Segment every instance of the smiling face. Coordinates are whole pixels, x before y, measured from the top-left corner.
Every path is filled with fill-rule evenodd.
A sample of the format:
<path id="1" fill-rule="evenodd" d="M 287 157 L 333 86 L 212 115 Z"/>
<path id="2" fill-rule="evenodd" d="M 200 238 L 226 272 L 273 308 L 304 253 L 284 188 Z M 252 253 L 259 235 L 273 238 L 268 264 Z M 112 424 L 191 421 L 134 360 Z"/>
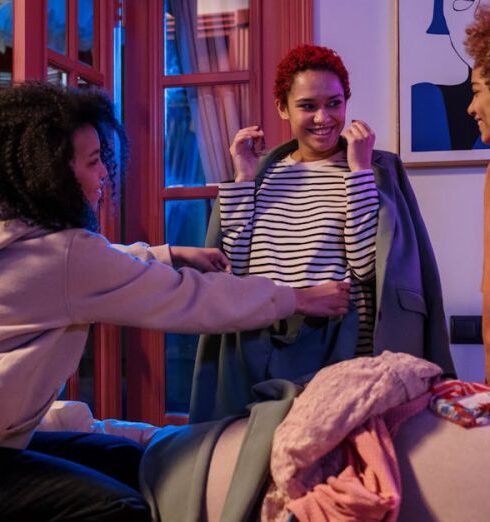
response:
<path id="1" fill-rule="evenodd" d="M 346 102 L 343 88 L 339 78 L 335 73 L 325 70 L 306 70 L 296 74 L 287 98 L 287 105 L 283 107 L 278 99 L 276 105 L 281 118 L 289 121 L 293 135 L 298 141 L 299 146 L 296 159 L 303 161 L 313 161 L 326 158 L 338 150 L 339 137 L 345 123 Z"/>
<path id="2" fill-rule="evenodd" d="M 490 145 L 490 89 L 482 75 L 482 69 L 478 67 L 472 70 L 472 85 L 473 97 L 468 109 L 468 113 L 477 121 L 482 141 L 486 144 Z"/>
<path id="3" fill-rule="evenodd" d="M 100 142 L 98 134 L 95 128 L 89 124 L 78 129 L 74 132 L 72 140 L 74 151 L 74 156 L 71 162 L 71 166 L 86 198 L 93 210 L 96 210 L 102 195 L 104 182 L 107 176 L 107 170 L 100 157 Z"/>

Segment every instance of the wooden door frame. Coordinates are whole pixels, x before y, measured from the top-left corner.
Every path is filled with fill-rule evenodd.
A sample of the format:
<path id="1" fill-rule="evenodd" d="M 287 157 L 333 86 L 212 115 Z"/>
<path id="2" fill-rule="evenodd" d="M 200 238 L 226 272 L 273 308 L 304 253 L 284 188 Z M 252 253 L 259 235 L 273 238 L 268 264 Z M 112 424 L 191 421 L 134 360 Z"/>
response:
<path id="1" fill-rule="evenodd" d="M 131 142 L 132 158 L 126 181 L 125 229 L 127 242 L 143 240 L 155 245 L 163 241 L 164 220 L 162 202 L 166 199 L 185 199 L 199 197 L 216 197 L 217 187 L 189 187 L 169 189 L 162 188 L 163 150 L 163 86 L 171 85 L 172 79 L 162 83 L 163 55 L 163 0 L 125 0 L 125 101 L 124 110 L 126 127 Z M 312 0 L 250 0 L 251 28 L 256 33 L 250 39 L 251 69 L 247 72 L 251 99 L 261 101 L 254 106 L 256 121 L 260 121 L 266 133 L 268 144 L 283 141 L 289 137 L 289 131 L 278 119 L 272 97 L 272 89 L 276 64 L 291 47 L 312 41 Z M 183 422 L 186 418 L 165 414 L 165 353 L 163 332 L 129 329 L 128 334 L 127 373 L 127 417 L 132 420 L 140 420 L 158 425 Z M 235 75 L 238 82 L 244 73 L 219 73 Z M 202 81 L 203 75 L 193 75 L 196 83 Z M 274 24 L 268 24 L 265 20 L 274 20 Z M 213 80 L 207 77 L 206 84 Z"/>

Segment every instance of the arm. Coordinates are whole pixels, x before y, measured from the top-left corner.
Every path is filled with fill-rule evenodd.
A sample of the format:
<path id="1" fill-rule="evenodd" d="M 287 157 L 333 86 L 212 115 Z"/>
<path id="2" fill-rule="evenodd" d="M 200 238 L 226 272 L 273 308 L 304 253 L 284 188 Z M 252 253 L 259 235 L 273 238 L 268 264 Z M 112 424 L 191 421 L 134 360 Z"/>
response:
<path id="1" fill-rule="evenodd" d="M 296 306 L 294 290 L 284 287 L 277 287 L 270 281 L 256 277 L 244 279 L 221 273 L 201 273 L 187 267 L 178 271 L 156 261 L 145 262 L 116 250 L 100 235 L 78 230 L 73 235 L 68 255 L 67 266 L 67 303 L 73 323 L 102 322 L 185 333 L 200 333 L 234 331 L 258 328 L 269 324 L 281 317 L 285 317 L 293 313 Z"/>
<path id="2" fill-rule="evenodd" d="M 347 204 L 346 219 L 344 231 L 345 245 L 347 261 L 354 276 L 361 281 L 367 281 L 373 278 L 375 274 L 376 240 L 379 201 L 378 194 L 374 179 L 374 174 L 372 170 L 359 171 L 347 173 L 345 177 Z"/>
<path id="3" fill-rule="evenodd" d="M 375 137 L 374 133 L 366 123 L 359 120 L 353 120 L 351 125 L 344 131 L 343 136 L 347 143 L 347 159 L 350 171 L 345 177 L 347 205 L 344 235 L 347 261 L 354 276 L 361 281 L 367 281 L 373 278 L 375 274 L 377 219 L 379 204 L 378 194 L 371 165 Z"/>
<path id="4" fill-rule="evenodd" d="M 230 260 L 235 274 L 242 275 L 247 273 L 249 265 L 251 243 L 253 233 L 255 206 L 255 182 L 247 182 L 228 184 L 224 184 L 220 186 L 220 197 L 219 202 L 221 233 L 221 239 L 224 252 Z"/>
<path id="5" fill-rule="evenodd" d="M 257 171 L 258 156 L 253 145 L 263 141 L 263 133 L 258 126 L 251 126 L 238 131 L 230 148 L 235 170 L 235 183 L 222 184 L 219 188 L 220 204 L 219 203 L 222 248 L 230 260 L 235 274 L 243 275 L 248 271 L 250 252 L 250 247 L 253 231 L 253 219 L 255 211 L 255 179 Z"/>
<path id="6" fill-rule="evenodd" d="M 206 333 L 231 332 L 261 328 L 296 312 L 312 315 L 339 315 L 347 309 L 348 297 L 348 285 L 340 283 L 295 290 L 289 287 L 276 285 L 266 278 L 251 276 L 240 278 L 224 273 L 202 273 L 186 267 L 178 271 L 156 261 L 145 262 L 114 249 L 102 236 L 82 230 L 74 230 L 66 261 L 66 307 L 72 323 L 103 322 L 183 333 Z"/>
<path id="7" fill-rule="evenodd" d="M 146 243 L 142 242 L 137 242 L 129 245 L 117 244 L 112 244 L 113 248 L 131 255 L 143 261 L 155 260 L 178 268 L 184 266 L 189 266 L 205 272 L 212 271 L 231 271 L 231 267 L 229 262 L 225 255 L 217 248 L 205 248 L 178 246 L 160 245 L 152 247 Z"/>

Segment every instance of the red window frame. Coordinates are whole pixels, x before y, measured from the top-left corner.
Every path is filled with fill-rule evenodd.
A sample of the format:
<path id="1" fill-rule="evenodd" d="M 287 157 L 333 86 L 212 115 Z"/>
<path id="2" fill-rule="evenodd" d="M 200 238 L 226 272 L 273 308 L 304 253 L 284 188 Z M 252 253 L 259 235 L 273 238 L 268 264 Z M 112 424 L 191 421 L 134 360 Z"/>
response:
<path id="1" fill-rule="evenodd" d="M 125 122 L 132 146 L 132 159 L 126 185 L 126 241 L 145 240 L 155 245 L 164 241 L 163 202 L 167 200 L 213 198 L 217 195 L 217 187 L 163 187 L 163 88 L 171 86 L 210 85 L 226 83 L 249 83 L 251 99 L 261 101 L 253 107 L 255 120 L 261 123 L 270 146 L 290 138 L 289 127 L 279 120 L 271 97 L 275 68 L 278 61 L 292 46 L 312 41 L 312 0 L 250 0 L 250 70 L 219 73 L 204 73 L 175 76 L 163 76 L 163 0 L 151 0 L 143 3 L 139 0 L 126 0 L 125 33 Z M 150 422 L 157 425 L 186 422 L 186 416 L 169 415 L 165 411 L 165 360 L 164 333 L 155 331 L 130 329 L 128 337 L 127 372 L 127 418 Z M 274 24 L 266 24 L 266 20 L 274 20 Z"/>

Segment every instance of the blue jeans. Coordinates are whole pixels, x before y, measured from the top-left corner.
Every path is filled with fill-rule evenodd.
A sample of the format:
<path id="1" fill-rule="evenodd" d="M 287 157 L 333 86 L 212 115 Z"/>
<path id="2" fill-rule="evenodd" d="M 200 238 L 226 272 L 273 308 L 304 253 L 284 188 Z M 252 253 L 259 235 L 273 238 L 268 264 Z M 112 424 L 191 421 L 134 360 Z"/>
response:
<path id="1" fill-rule="evenodd" d="M 80 521 L 103 522 L 151 522 L 150 508 L 138 490 L 138 477 L 139 465 L 144 449 L 141 445 L 125 438 L 102 434 L 63 432 L 40 432 L 35 434 L 27 449 L 0 448 L 0 520 L 4 522 L 17 521 L 30 522 L 76 522 Z"/>

